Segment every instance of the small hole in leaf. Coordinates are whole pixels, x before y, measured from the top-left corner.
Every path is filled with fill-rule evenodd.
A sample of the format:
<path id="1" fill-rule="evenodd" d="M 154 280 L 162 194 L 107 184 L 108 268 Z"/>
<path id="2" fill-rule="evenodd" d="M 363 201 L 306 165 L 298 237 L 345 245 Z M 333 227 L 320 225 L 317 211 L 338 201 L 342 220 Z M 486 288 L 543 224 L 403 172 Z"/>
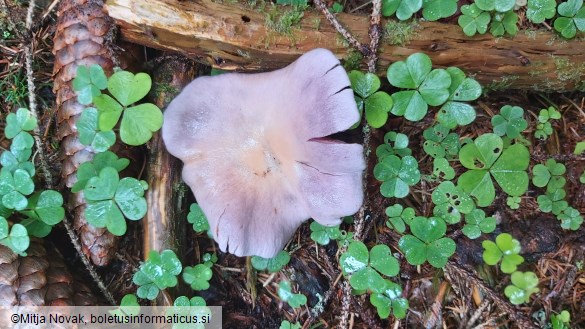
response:
<path id="1" fill-rule="evenodd" d="M 478 168 L 483 168 L 484 166 L 484 164 L 480 161 L 478 159 L 474 159 L 474 166 Z"/>
<path id="2" fill-rule="evenodd" d="M 459 206 L 461 204 L 460 200 L 456 200 L 453 202 L 454 206 Z"/>
<path id="3" fill-rule="evenodd" d="M 447 210 L 448 212 L 449 213 L 450 213 L 454 211 L 454 208 L 450 206 L 450 208 L 449 206 Z"/>
<path id="4" fill-rule="evenodd" d="M 499 153 L 500 151 L 500 149 L 499 148 L 495 148 L 493 151 L 494 155 L 495 153 Z"/>

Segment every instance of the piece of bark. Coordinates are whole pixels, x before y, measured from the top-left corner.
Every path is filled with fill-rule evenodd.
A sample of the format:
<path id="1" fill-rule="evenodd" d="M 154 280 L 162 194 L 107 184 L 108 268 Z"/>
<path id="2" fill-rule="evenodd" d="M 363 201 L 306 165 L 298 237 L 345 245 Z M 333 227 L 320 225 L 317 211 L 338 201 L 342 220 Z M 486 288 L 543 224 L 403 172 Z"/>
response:
<path id="1" fill-rule="evenodd" d="M 266 28 L 272 10 L 269 3 L 263 10 L 237 5 L 226 5 L 207 0 L 185 1 L 161 0 L 106 0 L 106 10 L 119 26 L 122 37 L 129 41 L 155 48 L 180 52 L 197 60 L 225 70 L 251 71 L 268 70 L 284 67 L 305 52 L 318 47 L 330 49 L 340 58 L 348 56 L 348 45 L 317 11 L 306 10 L 298 27 L 294 25 L 285 35 Z M 482 84 L 502 88 L 532 89 L 554 91 L 566 91 L 585 87 L 582 82 L 585 72 L 585 39 L 567 41 L 548 31 L 521 31 L 513 38 L 495 38 L 489 34 L 466 37 L 459 26 L 432 22 L 418 22 L 419 30 L 415 28 L 403 45 L 392 46 L 389 40 L 395 36 L 386 36 L 381 40 L 377 74 L 385 76 L 388 65 L 415 52 L 425 52 L 431 57 L 433 64 L 439 67 L 457 66 L 476 78 Z M 368 40 L 369 19 L 365 16 L 345 14 L 336 14 L 339 20 L 362 44 Z M 275 12 L 281 13 L 292 9 L 280 6 Z M 382 26 L 395 23 L 383 19 Z"/>
<path id="2" fill-rule="evenodd" d="M 76 123 L 85 107 L 77 102 L 76 95 L 72 88 L 72 81 L 76 74 L 77 66 L 98 64 L 107 72 L 111 72 L 114 66 L 111 51 L 106 45 L 106 37 L 113 27 L 111 20 L 103 11 L 103 0 L 65 0 L 60 2 L 53 51 L 55 56 L 54 69 L 54 90 L 56 94 L 58 132 L 57 136 L 61 141 L 61 149 L 63 154 L 62 175 L 65 185 L 70 188 L 77 181 L 76 172 L 80 164 L 93 159 L 95 152 L 91 147 L 82 145 L 79 140 Z M 73 224 L 80 237 L 83 252 L 91 259 L 94 264 L 101 266 L 107 265 L 115 252 L 118 239 L 103 228 L 96 228 L 88 224 L 84 214 L 86 206 L 83 193 L 67 194 L 67 205 L 70 212 L 73 216 Z"/>
<path id="3" fill-rule="evenodd" d="M 0 306 L 63 306 L 86 305 L 95 305 L 97 301 L 88 287 L 79 282 L 75 281 L 65 264 L 62 256 L 51 243 L 46 243 L 41 239 L 32 238 L 25 257 L 19 256 L 7 247 L 0 245 Z"/>

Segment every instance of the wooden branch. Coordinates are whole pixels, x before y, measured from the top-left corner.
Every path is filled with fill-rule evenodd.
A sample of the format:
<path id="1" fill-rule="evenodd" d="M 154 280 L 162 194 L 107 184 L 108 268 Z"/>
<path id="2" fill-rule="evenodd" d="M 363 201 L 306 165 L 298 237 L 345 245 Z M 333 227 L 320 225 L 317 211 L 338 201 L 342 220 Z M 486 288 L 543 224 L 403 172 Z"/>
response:
<path id="1" fill-rule="evenodd" d="M 250 71 L 268 70 L 283 67 L 308 50 L 319 47 L 331 49 L 340 59 L 349 55 L 349 46 L 317 11 L 306 10 L 300 23 L 284 33 L 279 33 L 268 28 L 266 21 L 293 9 L 264 3 L 264 8 L 253 9 L 242 5 L 226 5 L 207 0 L 182 1 L 172 0 L 107 0 L 106 9 L 120 27 L 122 37 L 132 42 L 160 49 L 177 51 L 218 68 L 227 70 Z M 458 66 L 483 84 L 504 87 L 553 91 L 564 91 L 585 88 L 583 81 L 585 77 L 585 39 L 565 41 L 547 31 L 521 31 L 513 39 L 495 38 L 488 34 L 470 38 L 464 35 L 459 26 L 430 22 L 419 22 L 420 29 L 410 36 L 410 40 L 399 46 L 390 45 L 388 36 L 381 41 L 377 73 L 384 77 L 389 64 L 402 59 L 414 52 L 426 52 L 432 59 L 434 64 L 441 67 Z M 336 18 L 363 44 L 367 44 L 369 20 L 366 16 L 338 14 Z M 382 20 L 382 26 L 386 26 L 387 20 Z"/>

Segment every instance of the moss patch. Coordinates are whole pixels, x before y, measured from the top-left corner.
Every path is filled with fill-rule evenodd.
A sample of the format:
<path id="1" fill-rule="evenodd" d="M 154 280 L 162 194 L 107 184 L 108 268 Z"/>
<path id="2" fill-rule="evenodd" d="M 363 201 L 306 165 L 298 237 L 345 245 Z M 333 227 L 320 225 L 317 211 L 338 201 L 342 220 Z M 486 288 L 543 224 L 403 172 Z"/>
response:
<path id="1" fill-rule="evenodd" d="M 397 22 L 390 19 L 384 28 L 383 41 L 391 45 L 403 45 L 411 40 L 422 28 L 415 19 L 409 22 Z"/>
<path id="2" fill-rule="evenodd" d="M 305 11 L 309 7 L 306 5 L 301 5 L 287 6 L 288 9 L 284 9 L 285 7 L 272 4 L 269 10 L 265 12 L 265 25 L 269 33 L 267 40 L 268 44 L 272 36 L 271 32 L 287 36 L 293 45 L 296 43 L 295 35 L 295 30 L 298 30 Z"/>

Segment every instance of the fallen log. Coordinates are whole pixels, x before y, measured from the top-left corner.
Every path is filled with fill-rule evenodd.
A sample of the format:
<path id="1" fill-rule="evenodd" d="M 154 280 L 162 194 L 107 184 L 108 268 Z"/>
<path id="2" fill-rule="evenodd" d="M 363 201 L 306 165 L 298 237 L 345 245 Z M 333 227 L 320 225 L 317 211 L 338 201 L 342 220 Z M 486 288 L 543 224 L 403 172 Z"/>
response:
<path id="1" fill-rule="evenodd" d="M 186 1 L 166 0 L 107 0 L 106 7 L 109 14 L 119 26 L 122 37 L 132 42 L 155 48 L 180 52 L 197 60 L 224 70 L 251 71 L 261 71 L 283 67 L 308 50 L 319 47 L 331 49 L 339 58 L 347 60 L 353 52 L 341 37 L 317 11 L 307 9 L 297 23 L 288 24 L 295 16 L 294 9 L 262 2 L 254 7 L 238 4 L 222 4 L 207 0 Z M 413 30 L 401 45 L 393 45 L 395 35 L 387 35 L 381 42 L 377 74 L 385 76 L 388 65 L 415 52 L 425 52 L 430 56 L 434 64 L 440 67 L 458 66 L 483 84 L 493 87 L 553 91 L 585 90 L 585 39 L 566 41 L 547 31 L 521 31 L 513 38 L 495 38 L 488 34 L 466 37 L 459 26 L 432 22 L 418 22 L 406 27 Z M 360 15 L 338 14 L 338 19 L 358 40 L 367 44 L 369 18 Z M 397 24 L 390 20 L 384 20 L 383 26 Z"/>

